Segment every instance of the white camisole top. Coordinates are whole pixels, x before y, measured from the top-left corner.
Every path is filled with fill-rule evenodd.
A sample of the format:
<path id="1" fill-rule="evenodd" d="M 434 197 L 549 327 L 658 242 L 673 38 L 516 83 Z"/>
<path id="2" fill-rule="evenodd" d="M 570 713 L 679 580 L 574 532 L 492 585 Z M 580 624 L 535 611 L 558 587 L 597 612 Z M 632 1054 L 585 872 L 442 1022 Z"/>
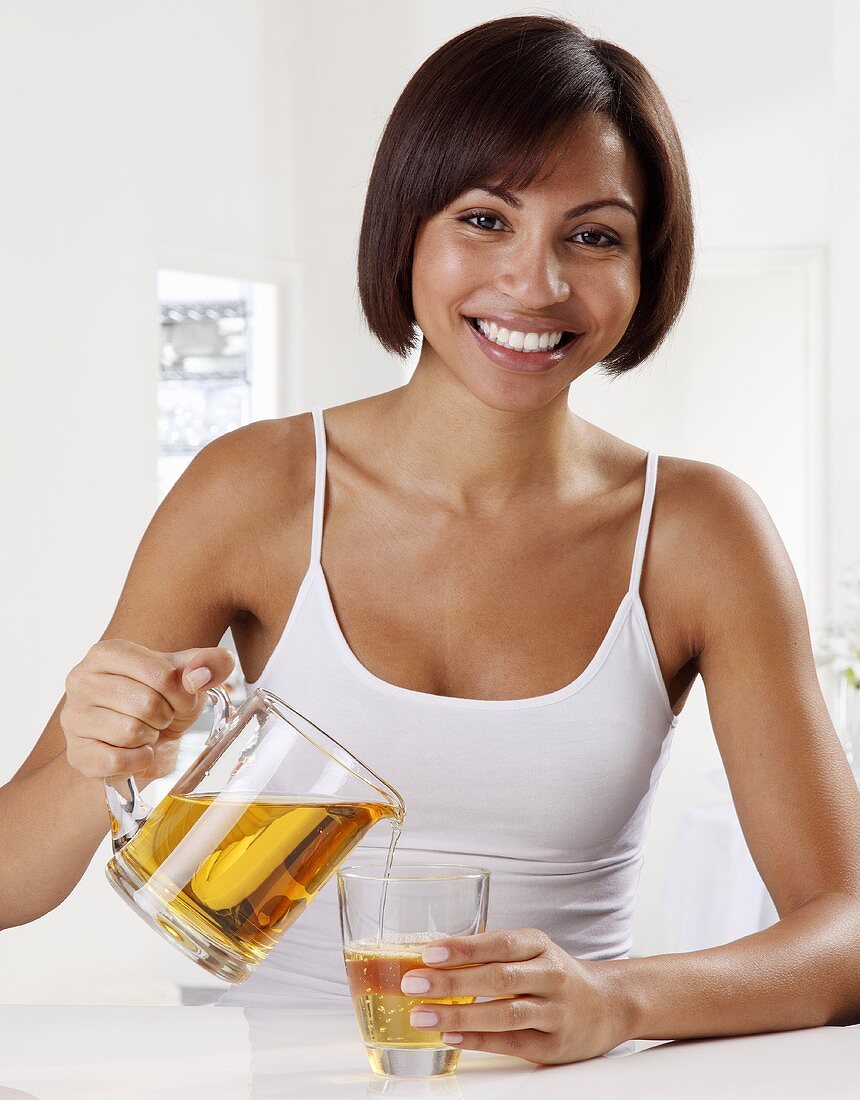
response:
<path id="1" fill-rule="evenodd" d="M 323 409 L 314 407 L 316 463 L 310 562 L 279 640 L 259 678 L 245 687 L 270 689 L 336 739 L 403 794 L 406 812 L 394 860 L 478 865 L 491 870 L 487 930 L 537 927 L 572 956 L 595 961 L 629 957 L 644 844 L 655 788 L 666 761 L 677 720 L 672 711 L 638 589 L 655 490 L 658 454 L 648 451 L 644 493 L 628 588 L 591 662 L 572 682 L 547 694 L 520 699 L 492 700 L 439 696 L 394 685 L 369 672 L 352 651 L 338 623 L 321 563 L 326 470 L 326 445 Z M 350 1006 L 340 935 L 336 879 L 333 875 L 248 979 L 229 988 L 216 1003 L 227 1006 Z M 347 862 L 384 861 L 392 832 L 385 820 L 374 826 L 351 852 Z"/>

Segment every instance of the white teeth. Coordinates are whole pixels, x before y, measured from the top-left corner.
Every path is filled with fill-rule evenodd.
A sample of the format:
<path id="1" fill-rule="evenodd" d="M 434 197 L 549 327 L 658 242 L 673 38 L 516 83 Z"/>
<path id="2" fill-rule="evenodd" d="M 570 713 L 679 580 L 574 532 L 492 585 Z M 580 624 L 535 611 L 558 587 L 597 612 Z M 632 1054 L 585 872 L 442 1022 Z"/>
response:
<path id="1" fill-rule="evenodd" d="M 481 331 L 487 338 L 500 345 L 527 352 L 554 348 L 561 340 L 563 332 L 542 333 L 511 331 L 504 328 L 499 328 L 496 323 L 477 319 L 476 323 Z"/>

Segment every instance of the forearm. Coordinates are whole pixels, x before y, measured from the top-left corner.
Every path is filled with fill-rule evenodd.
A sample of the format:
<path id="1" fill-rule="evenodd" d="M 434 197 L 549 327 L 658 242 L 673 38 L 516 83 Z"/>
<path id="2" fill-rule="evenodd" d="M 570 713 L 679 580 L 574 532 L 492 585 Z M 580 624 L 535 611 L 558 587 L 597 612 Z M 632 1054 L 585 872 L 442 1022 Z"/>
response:
<path id="1" fill-rule="evenodd" d="M 625 1007 L 631 1038 L 666 1039 L 749 1034 L 860 1022 L 860 901 L 845 895 L 827 894 L 810 901 L 765 930 L 708 950 L 605 962 L 608 994 Z"/>
<path id="2" fill-rule="evenodd" d="M 47 913 L 63 901 L 81 878 L 99 844 L 108 831 L 109 821 L 101 780 L 88 778 L 71 768 L 63 752 L 46 765 L 12 780 L 0 788 L 0 929 L 27 923 Z"/>

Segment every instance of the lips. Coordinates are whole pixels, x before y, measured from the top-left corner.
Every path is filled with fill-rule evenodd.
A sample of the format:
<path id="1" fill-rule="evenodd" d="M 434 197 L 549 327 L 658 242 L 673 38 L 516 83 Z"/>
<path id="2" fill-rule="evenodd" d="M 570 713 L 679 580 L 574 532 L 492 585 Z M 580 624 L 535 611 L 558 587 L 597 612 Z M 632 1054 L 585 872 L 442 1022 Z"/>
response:
<path id="1" fill-rule="evenodd" d="M 562 336 L 558 344 L 556 344 L 554 349 L 557 348 L 563 347 L 573 339 L 577 334 L 570 330 L 565 330 L 558 327 L 548 331 L 556 332 L 560 331 L 562 332 Z M 466 318 L 479 334 L 483 335 L 477 323 L 479 319 L 476 317 L 466 317 Z M 539 333 L 544 330 L 532 329 L 523 329 L 522 332 L 533 331 Z M 534 351 L 528 354 L 535 354 Z M 519 331 L 517 330 L 508 330 L 511 331 Z M 480 319 L 485 320 L 485 318 L 481 318 Z M 499 328 L 504 327 L 500 325 Z M 503 345 L 496 345 L 501 347 Z"/>
<path id="2" fill-rule="evenodd" d="M 519 374 L 531 374 L 549 371 L 562 361 L 579 339 L 581 334 L 566 332 L 560 343 L 555 348 L 544 351 L 520 351 L 500 345 L 484 336 L 471 317 L 462 316 L 483 354 L 496 365 L 507 371 Z"/>

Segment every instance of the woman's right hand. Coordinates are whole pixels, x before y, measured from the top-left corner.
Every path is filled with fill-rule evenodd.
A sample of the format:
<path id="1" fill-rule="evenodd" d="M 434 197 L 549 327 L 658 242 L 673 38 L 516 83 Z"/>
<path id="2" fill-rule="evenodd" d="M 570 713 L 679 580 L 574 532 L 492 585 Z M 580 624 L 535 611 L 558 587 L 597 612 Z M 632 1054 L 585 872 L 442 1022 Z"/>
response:
<path id="1" fill-rule="evenodd" d="M 194 722 L 206 703 L 206 688 L 222 684 L 232 672 L 236 661 L 231 651 L 223 647 L 196 648 L 178 652 L 159 652 L 124 639 L 104 639 L 94 644 L 81 662 L 72 668 L 65 681 L 66 698 L 59 717 L 65 736 L 67 758 L 70 766 L 87 777 L 102 778 L 133 775 L 139 787 L 167 774 L 174 769 L 181 734 Z"/>

